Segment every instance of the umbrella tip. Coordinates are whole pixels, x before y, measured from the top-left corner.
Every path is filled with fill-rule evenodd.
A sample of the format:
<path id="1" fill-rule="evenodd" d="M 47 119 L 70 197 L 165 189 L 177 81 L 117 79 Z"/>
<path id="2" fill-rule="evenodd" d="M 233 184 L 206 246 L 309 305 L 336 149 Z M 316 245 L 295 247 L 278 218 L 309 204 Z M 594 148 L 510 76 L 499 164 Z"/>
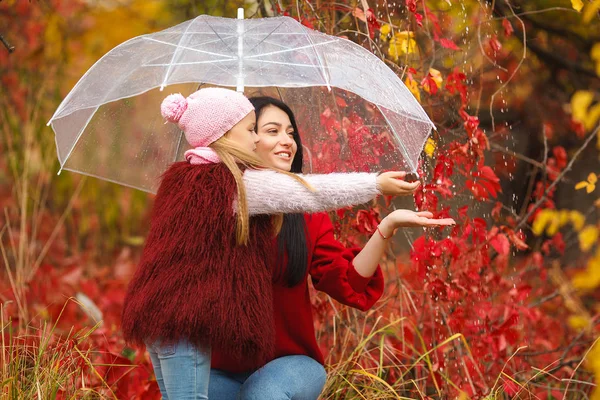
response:
<path id="1" fill-rule="evenodd" d="M 161 93 L 164 89 L 165 85 L 164 84 L 160 86 L 159 91 L 161 91 Z"/>
<path id="2" fill-rule="evenodd" d="M 62 165 L 57 174 L 57 176 L 61 174 L 62 170 Z"/>

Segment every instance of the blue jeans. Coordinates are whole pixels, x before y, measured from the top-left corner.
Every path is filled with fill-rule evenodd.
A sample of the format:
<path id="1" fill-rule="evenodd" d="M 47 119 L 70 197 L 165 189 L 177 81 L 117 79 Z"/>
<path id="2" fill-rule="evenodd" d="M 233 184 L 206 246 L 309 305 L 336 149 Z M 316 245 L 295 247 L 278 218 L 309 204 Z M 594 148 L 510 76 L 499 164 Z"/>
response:
<path id="1" fill-rule="evenodd" d="M 326 372 L 322 365 L 310 357 L 301 355 L 293 355 L 279 358 L 272 361 L 253 373 L 234 374 L 214 369 L 210 370 L 209 391 L 209 399 L 214 400 L 316 400 L 323 389 L 326 379 Z"/>
<path id="2" fill-rule="evenodd" d="M 147 345 L 157 382 L 164 400 L 207 400 L 211 360 L 210 351 L 200 351 L 188 342 L 181 342 L 171 344 L 158 342 Z"/>

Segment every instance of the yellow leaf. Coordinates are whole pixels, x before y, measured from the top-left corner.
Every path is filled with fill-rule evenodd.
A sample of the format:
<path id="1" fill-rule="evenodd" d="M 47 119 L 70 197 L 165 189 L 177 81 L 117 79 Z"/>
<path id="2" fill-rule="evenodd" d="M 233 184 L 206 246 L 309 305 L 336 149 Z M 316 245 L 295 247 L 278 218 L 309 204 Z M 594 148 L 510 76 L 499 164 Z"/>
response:
<path id="1" fill-rule="evenodd" d="M 429 137 L 425 145 L 424 150 L 428 157 L 432 157 L 433 154 L 436 148 L 436 141 Z"/>
<path id="2" fill-rule="evenodd" d="M 466 392 L 461 391 L 457 400 L 470 400 L 470 398 L 467 394 Z"/>
<path id="3" fill-rule="evenodd" d="M 600 232 L 595 226 L 589 226 L 585 227 L 578 235 L 581 250 L 585 252 L 591 249 L 598 241 L 599 236 Z"/>
<path id="4" fill-rule="evenodd" d="M 397 39 L 405 39 L 414 38 L 415 36 L 414 32 L 412 31 L 399 31 L 401 32 L 396 32 L 394 36 Z"/>
<path id="5" fill-rule="evenodd" d="M 587 179 L 589 183 L 593 184 L 597 183 L 598 179 L 597 175 L 594 173 L 590 173 Z"/>
<path id="6" fill-rule="evenodd" d="M 407 87 L 419 102 L 421 101 L 420 97 L 420 93 L 417 82 L 410 78 L 405 79 L 405 83 Z"/>
<path id="7" fill-rule="evenodd" d="M 577 11 L 580 12 L 584 5 L 582 1 L 583 0 L 571 0 L 572 7 Z"/>
<path id="8" fill-rule="evenodd" d="M 591 325 L 591 321 L 587 318 L 585 316 L 577 315 L 573 315 L 568 318 L 568 324 L 573 330 L 577 331 L 581 331 L 587 329 L 589 329 Z"/>
<path id="9" fill-rule="evenodd" d="M 580 181 L 582 182 L 578 182 L 575 187 L 576 190 L 579 190 L 583 188 L 585 188 L 590 185 L 589 184 L 587 181 Z"/>
<path id="10" fill-rule="evenodd" d="M 429 73 L 438 88 L 441 88 L 443 81 L 443 79 L 440 71 L 436 69 L 432 68 L 430 68 Z"/>
<path id="11" fill-rule="evenodd" d="M 556 211 L 549 209 L 544 209 L 538 213 L 533 224 L 532 229 L 533 233 L 537 236 L 539 236 L 543 234 L 549 222 L 551 222 L 555 217 Z"/>
<path id="12" fill-rule="evenodd" d="M 600 75 L 600 42 L 594 44 L 591 51 L 590 56 L 593 61 L 595 61 L 596 65 L 596 72 L 599 77 Z"/>
<path id="13" fill-rule="evenodd" d="M 600 103 L 599 103 L 589 108 L 589 109 L 585 117 L 584 118 L 584 125 L 587 130 L 590 130 L 595 127 L 595 126 L 600 118 Z"/>
<path id="14" fill-rule="evenodd" d="M 595 189 L 595 185 L 593 184 L 589 184 L 586 189 L 586 191 L 588 194 L 593 192 Z"/>
<path id="15" fill-rule="evenodd" d="M 569 217 L 570 220 L 573 226 L 576 231 L 579 231 L 584 227 L 585 223 L 585 216 L 580 212 L 575 210 L 570 212 Z"/>
<path id="16" fill-rule="evenodd" d="M 582 19 L 584 23 L 589 23 L 592 19 L 597 13 L 600 8 L 600 0 L 594 0 L 586 6 L 584 11 L 583 14 Z"/>
<path id="17" fill-rule="evenodd" d="M 579 122 L 583 123 L 587 114 L 587 109 L 591 104 L 593 100 L 594 96 L 593 92 L 581 90 L 576 92 L 571 99 L 571 110 L 573 119 Z"/>
<path id="18" fill-rule="evenodd" d="M 561 227 L 567 224 L 571 218 L 571 214 L 573 213 L 567 210 L 562 210 L 558 212 L 558 223 L 559 227 Z"/>
<path id="19" fill-rule="evenodd" d="M 384 41 L 388 39 L 388 35 L 390 34 L 391 30 L 391 26 L 388 24 L 384 24 L 380 29 L 380 40 Z"/>
<path id="20" fill-rule="evenodd" d="M 574 288 L 584 291 L 588 291 L 593 290 L 600 285 L 600 247 L 598 247 L 595 255 L 588 262 L 587 266 L 585 270 L 574 275 L 572 279 L 572 284 Z"/>
<path id="21" fill-rule="evenodd" d="M 416 41 L 414 39 L 414 32 L 408 31 L 402 31 L 396 33 L 390 41 L 388 49 L 388 53 L 396 62 L 399 57 L 406 54 L 410 54 L 415 52 L 417 47 Z"/>

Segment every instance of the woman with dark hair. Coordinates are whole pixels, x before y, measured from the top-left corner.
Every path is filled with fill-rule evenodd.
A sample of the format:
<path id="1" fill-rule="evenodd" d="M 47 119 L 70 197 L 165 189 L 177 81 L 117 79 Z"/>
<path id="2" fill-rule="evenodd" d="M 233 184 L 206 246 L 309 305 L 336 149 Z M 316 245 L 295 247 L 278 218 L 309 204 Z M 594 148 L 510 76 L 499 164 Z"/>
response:
<path id="1" fill-rule="evenodd" d="M 209 398 L 221 400 L 235 399 L 254 400 L 315 400 L 325 384 L 326 374 L 323 366 L 324 360 L 315 337 L 308 283 L 309 274 L 315 288 L 326 293 L 341 303 L 365 311 L 372 307 L 382 294 L 384 287 L 383 276 L 378 264 L 383 255 L 387 241 L 399 227 L 425 226 L 443 226 L 455 224 L 452 219 L 433 219 L 432 213 L 396 210 L 383 219 L 374 234 L 363 249 L 347 249 L 334 238 L 332 222 L 326 212 L 310 214 L 286 213 L 273 252 L 273 308 L 276 334 L 274 358 L 258 370 L 236 362 L 222 352 L 213 349 L 209 387 Z M 249 98 L 255 108 L 257 119 L 256 129 L 260 139 L 255 152 L 266 166 L 296 173 L 302 173 L 302 145 L 293 113 L 287 105 L 276 99 L 268 97 Z M 264 185 L 260 195 L 264 197 L 274 196 L 279 188 L 270 189 L 271 185 Z M 262 175 L 260 179 L 268 179 L 268 173 Z M 311 208 L 305 206 L 297 211 Z"/>

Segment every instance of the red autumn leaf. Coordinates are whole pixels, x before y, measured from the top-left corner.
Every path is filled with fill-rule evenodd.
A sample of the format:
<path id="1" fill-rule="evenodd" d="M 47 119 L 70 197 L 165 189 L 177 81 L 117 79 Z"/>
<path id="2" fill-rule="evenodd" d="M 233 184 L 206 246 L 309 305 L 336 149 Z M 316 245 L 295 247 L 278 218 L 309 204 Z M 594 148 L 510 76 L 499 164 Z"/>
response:
<path id="1" fill-rule="evenodd" d="M 510 22 L 507 18 L 504 18 L 502 22 L 503 30 L 504 28 L 504 33 L 505 37 L 510 37 L 514 31 L 514 30 L 511 23 Z"/>
<path id="2" fill-rule="evenodd" d="M 447 48 L 453 50 L 460 50 L 460 49 L 452 40 L 445 38 L 441 38 L 439 41 L 440 45 L 445 48 Z"/>
<path id="3" fill-rule="evenodd" d="M 492 49 L 495 52 L 493 53 L 497 53 L 502 49 L 502 45 L 495 34 L 489 40 L 489 44 Z"/>
<path id="4" fill-rule="evenodd" d="M 419 13 L 415 13 L 412 15 L 414 15 L 416 22 L 419 27 L 423 27 L 423 22 L 422 24 L 423 19 L 423 15 Z"/>
<path id="5" fill-rule="evenodd" d="M 375 14 L 373 9 L 369 8 L 366 12 L 366 16 L 369 30 L 370 37 L 373 38 L 375 30 L 379 30 L 381 27 L 380 23 L 378 22 Z"/>
<path id="6" fill-rule="evenodd" d="M 427 91 L 433 95 L 434 95 L 438 92 L 438 88 L 436 83 L 433 77 L 429 72 L 423 79 L 421 82 L 421 86 Z"/>
<path id="7" fill-rule="evenodd" d="M 502 255 L 506 255 L 509 253 L 510 249 L 510 243 L 508 239 L 504 234 L 500 233 L 498 233 L 490 239 L 490 244 L 496 251 L 497 252 Z"/>
<path id="8" fill-rule="evenodd" d="M 564 147 L 560 146 L 555 146 L 553 149 L 553 154 L 556 160 L 556 165 L 559 170 L 563 169 L 567 166 L 567 162 L 568 158 L 567 153 Z"/>
<path id="9" fill-rule="evenodd" d="M 525 250 L 529 248 L 525 241 L 525 235 L 522 231 L 516 232 L 513 230 L 507 227 L 503 227 L 505 232 L 507 236 L 515 247 L 519 250 Z"/>
<path id="10" fill-rule="evenodd" d="M 491 216 L 496 220 L 498 220 L 500 217 L 500 213 L 502 209 L 504 203 L 498 202 L 497 201 L 494 207 L 491 212 Z"/>
<path id="11" fill-rule="evenodd" d="M 503 386 L 505 393 L 510 396 L 514 396 L 519 390 L 521 388 L 514 382 L 509 380 L 505 380 L 507 381 L 504 381 Z"/>
<path id="12" fill-rule="evenodd" d="M 408 9 L 411 13 L 415 13 L 417 10 L 417 0 L 406 0 L 406 5 Z"/>
<path id="13" fill-rule="evenodd" d="M 346 102 L 342 97 L 338 96 L 336 96 L 336 104 L 340 107 L 344 108 L 347 107 L 347 103 Z"/>
<path id="14" fill-rule="evenodd" d="M 573 120 L 571 120 L 570 123 L 570 129 L 574 131 L 576 133 L 577 137 L 581 139 L 581 138 L 585 137 L 586 129 L 585 130 L 585 125 L 581 122 Z"/>

